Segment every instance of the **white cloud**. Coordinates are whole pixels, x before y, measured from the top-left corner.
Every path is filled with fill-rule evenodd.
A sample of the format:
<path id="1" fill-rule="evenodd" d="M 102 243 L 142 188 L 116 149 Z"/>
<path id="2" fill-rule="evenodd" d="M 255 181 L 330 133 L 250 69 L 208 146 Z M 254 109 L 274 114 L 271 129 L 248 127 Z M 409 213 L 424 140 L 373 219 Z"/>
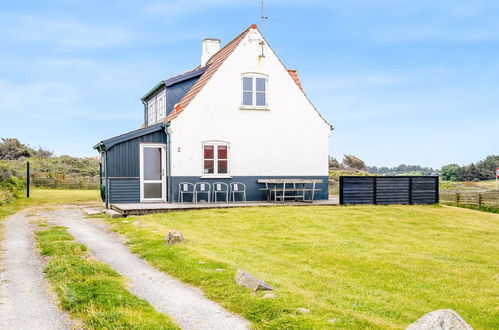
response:
<path id="1" fill-rule="evenodd" d="M 138 111 L 128 112 L 117 108 L 108 108 L 106 112 L 102 112 L 102 107 L 89 106 L 85 99 L 89 94 L 82 93 L 82 89 L 67 82 L 49 81 L 30 83 L 14 83 L 0 79 L 0 114 L 14 113 L 24 119 L 51 120 L 61 121 L 82 118 L 97 120 L 116 119 L 141 119 L 140 105 L 136 107 Z"/>
<path id="2" fill-rule="evenodd" d="M 126 43 L 130 41 L 134 38 L 134 33 L 123 27 L 94 23 L 84 22 L 74 18 L 68 17 L 55 17 L 51 18 L 28 15 L 18 15 L 6 13 L 0 13 L 0 28 L 6 36 L 12 37 L 15 41 L 32 42 L 41 42 L 48 43 L 60 50 L 80 49 L 89 48 L 103 48 L 110 47 Z"/>
<path id="3" fill-rule="evenodd" d="M 252 6 L 250 5 L 256 6 L 257 2 L 246 0 L 193 0 L 189 1 L 181 0 L 171 0 L 169 1 L 156 1 L 148 3 L 144 6 L 143 11 L 148 14 L 167 16 L 173 18 L 192 13 L 214 9 L 221 7 L 227 8 L 229 7 Z"/>

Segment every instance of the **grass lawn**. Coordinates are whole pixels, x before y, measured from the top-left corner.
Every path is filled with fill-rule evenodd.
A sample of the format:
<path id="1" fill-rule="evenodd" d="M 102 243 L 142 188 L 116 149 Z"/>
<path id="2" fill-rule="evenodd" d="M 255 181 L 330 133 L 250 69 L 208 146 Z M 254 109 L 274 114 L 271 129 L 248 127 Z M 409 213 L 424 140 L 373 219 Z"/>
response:
<path id="1" fill-rule="evenodd" d="M 64 227 L 48 226 L 41 224 L 43 229 L 37 232 L 36 236 L 40 249 L 40 253 L 49 258 L 45 271 L 46 276 L 54 288 L 60 300 L 62 308 L 81 321 L 85 329 L 179 329 L 166 315 L 157 312 L 148 302 L 138 298 L 128 291 L 125 279 L 107 265 L 97 261 L 90 257 L 85 246 L 74 241 L 72 237 Z"/>
<path id="2" fill-rule="evenodd" d="M 30 198 L 23 197 L 16 199 L 9 203 L 0 206 L 0 220 L 19 211 L 20 210 L 28 207 L 41 206 L 47 206 L 61 204 L 94 204 L 100 202 L 99 190 L 72 190 L 66 189 L 62 190 L 50 189 L 31 189 Z M 23 196 L 27 195 L 25 191 L 19 193 Z"/>
<path id="3" fill-rule="evenodd" d="M 370 206 L 316 207 L 275 207 L 214 210 L 198 210 L 109 220 L 115 230 L 127 236 L 132 250 L 158 268 L 203 289 L 208 297 L 220 302 L 230 310 L 242 314 L 258 328 L 314 329 L 333 328 L 403 328 L 428 312 L 444 308 L 454 309 L 475 329 L 499 328 L 498 300 L 499 296 L 499 215 L 446 206 Z M 272 284 L 277 299 L 263 299 L 261 292 L 255 294 L 235 284 L 233 278 L 238 267 Z M 165 246 L 164 237 L 173 228 L 183 232 L 186 240 L 182 245 Z M 296 311 L 300 307 L 307 308 L 311 312 L 302 314 Z M 140 221 L 141 226 L 132 226 L 133 221 Z M 225 271 L 215 271 L 219 267 Z"/>

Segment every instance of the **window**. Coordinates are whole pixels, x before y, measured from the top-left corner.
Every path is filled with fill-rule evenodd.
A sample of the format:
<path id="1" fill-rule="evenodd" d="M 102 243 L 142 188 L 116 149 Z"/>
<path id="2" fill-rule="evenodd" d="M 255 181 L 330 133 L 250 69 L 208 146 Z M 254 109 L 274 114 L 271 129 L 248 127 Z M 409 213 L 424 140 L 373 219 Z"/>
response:
<path id="1" fill-rule="evenodd" d="M 165 95 L 165 91 L 163 91 L 159 93 L 156 98 L 157 98 L 156 103 L 158 120 L 164 119 L 166 114 Z"/>
<path id="2" fill-rule="evenodd" d="M 266 76 L 259 74 L 242 74 L 242 106 L 246 108 L 266 108 L 268 104 L 267 96 L 268 80 Z"/>
<path id="3" fill-rule="evenodd" d="M 165 98 L 166 100 L 165 90 L 160 92 L 155 96 L 150 98 L 147 102 L 148 121 L 148 125 L 152 125 L 156 123 L 160 120 L 165 118 L 166 112 L 166 105 Z"/>
<path id="4" fill-rule="evenodd" d="M 152 99 L 147 102 L 148 116 L 148 125 L 152 125 L 152 124 L 156 123 L 156 106 L 155 101 L 156 100 Z"/>
<path id="5" fill-rule="evenodd" d="M 208 142 L 203 145 L 203 175 L 225 175 L 229 174 L 229 170 L 228 155 L 229 148 L 228 144 L 219 142 L 216 143 L 212 142 Z"/>

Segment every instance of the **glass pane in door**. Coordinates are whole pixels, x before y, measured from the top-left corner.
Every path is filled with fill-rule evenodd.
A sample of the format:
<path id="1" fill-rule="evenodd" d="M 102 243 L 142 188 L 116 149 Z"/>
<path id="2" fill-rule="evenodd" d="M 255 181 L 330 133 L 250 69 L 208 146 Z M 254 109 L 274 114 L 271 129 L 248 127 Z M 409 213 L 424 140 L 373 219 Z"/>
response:
<path id="1" fill-rule="evenodd" d="M 162 183 L 144 183 L 144 198 L 149 199 L 161 199 L 162 197 Z"/>
<path id="2" fill-rule="evenodd" d="M 162 165 L 161 148 L 155 147 L 145 147 L 143 150 L 143 156 L 144 176 L 144 180 L 162 180 Z"/>

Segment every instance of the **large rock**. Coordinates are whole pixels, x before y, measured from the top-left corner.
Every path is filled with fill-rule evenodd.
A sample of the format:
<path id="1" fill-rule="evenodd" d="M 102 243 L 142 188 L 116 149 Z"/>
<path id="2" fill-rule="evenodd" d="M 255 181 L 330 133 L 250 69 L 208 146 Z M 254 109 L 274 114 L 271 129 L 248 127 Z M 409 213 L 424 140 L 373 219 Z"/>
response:
<path id="1" fill-rule="evenodd" d="M 235 276 L 235 279 L 236 283 L 242 286 L 249 288 L 254 291 L 262 290 L 266 290 L 269 291 L 273 290 L 271 286 L 266 283 L 262 280 L 260 280 L 254 277 L 248 273 L 242 270 L 238 270 Z"/>
<path id="2" fill-rule="evenodd" d="M 183 234 L 179 231 L 175 230 L 168 233 L 165 239 L 165 240 L 168 245 L 172 245 L 180 243 L 184 241 L 184 239 Z"/>
<path id="3" fill-rule="evenodd" d="M 406 330 L 468 330 L 473 328 L 462 319 L 459 314 L 452 310 L 448 309 L 443 309 L 428 313 L 418 320 L 407 327 Z"/>

